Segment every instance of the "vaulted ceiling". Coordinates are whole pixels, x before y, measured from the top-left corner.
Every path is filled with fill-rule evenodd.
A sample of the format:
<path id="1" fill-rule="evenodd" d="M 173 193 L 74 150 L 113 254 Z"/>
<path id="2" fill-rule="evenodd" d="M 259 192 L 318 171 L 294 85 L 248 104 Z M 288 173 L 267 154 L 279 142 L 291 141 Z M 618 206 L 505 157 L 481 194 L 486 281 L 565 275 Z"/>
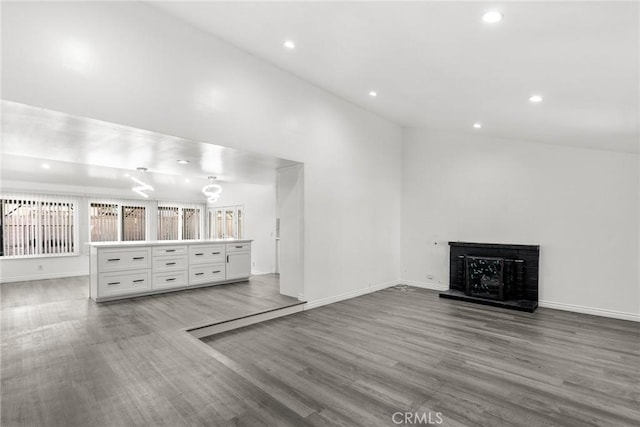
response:
<path id="1" fill-rule="evenodd" d="M 480 132 L 489 136 L 638 153 L 639 117 L 639 66 L 640 36 L 639 4 L 635 2 L 373 2 L 153 2 L 154 6 L 190 24 L 362 107 L 404 126 L 423 127 L 465 132 Z M 499 10 L 505 18 L 497 24 L 487 24 L 480 18 L 488 10 Z M 544 101 L 535 105 L 527 99 L 534 94 L 542 95 Z M 282 47 L 285 40 L 294 41 L 295 50 Z M 475 122 L 481 123 L 482 129 L 471 128 Z M 369 91 L 377 91 L 376 98 L 369 96 Z"/>

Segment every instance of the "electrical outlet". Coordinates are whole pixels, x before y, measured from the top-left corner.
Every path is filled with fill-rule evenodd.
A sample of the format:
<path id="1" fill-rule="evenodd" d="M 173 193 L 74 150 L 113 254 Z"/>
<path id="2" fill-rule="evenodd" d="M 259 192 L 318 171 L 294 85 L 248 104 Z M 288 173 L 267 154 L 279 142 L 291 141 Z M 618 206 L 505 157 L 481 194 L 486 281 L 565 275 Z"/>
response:
<path id="1" fill-rule="evenodd" d="M 38 270 L 43 270 L 43 265 L 38 265 Z"/>

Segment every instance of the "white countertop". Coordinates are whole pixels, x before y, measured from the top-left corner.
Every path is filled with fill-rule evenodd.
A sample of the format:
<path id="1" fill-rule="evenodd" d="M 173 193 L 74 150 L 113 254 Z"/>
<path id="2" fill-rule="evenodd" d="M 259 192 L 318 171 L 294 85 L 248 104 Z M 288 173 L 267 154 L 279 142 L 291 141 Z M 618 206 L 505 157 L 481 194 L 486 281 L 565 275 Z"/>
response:
<path id="1" fill-rule="evenodd" d="M 176 245 L 199 244 L 214 244 L 237 243 L 243 243 L 252 242 L 252 239 L 209 239 L 207 240 L 178 240 L 144 241 L 107 242 L 91 242 L 87 244 L 93 247 L 122 247 L 145 246 L 159 246 Z"/>

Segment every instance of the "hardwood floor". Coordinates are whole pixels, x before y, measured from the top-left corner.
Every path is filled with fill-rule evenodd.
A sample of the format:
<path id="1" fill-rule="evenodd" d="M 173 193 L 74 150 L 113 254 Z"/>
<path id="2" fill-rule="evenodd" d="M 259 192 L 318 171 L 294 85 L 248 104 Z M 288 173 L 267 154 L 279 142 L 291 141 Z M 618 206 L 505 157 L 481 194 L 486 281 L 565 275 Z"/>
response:
<path id="1" fill-rule="evenodd" d="M 195 425 L 298 426 L 307 425 L 392 426 L 394 412 L 431 413 L 433 423 L 439 411 L 446 425 L 563 425 L 637 426 L 640 422 L 640 324 L 546 309 L 528 314 L 438 299 L 437 293 L 414 288 L 398 287 L 222 334 L 201 342 L 183 331 L 186 327 L 217 320 L 239 311 L 259 311 L 284 301 L 267 289 L 271 280 L 260 276 L 249 283 L 100 304 L 87 300 L 86 278 L 2 285 L 2 426 L 24 425 L 71 426 Z"/>
<path id="2" fill-rule="evenodd" d="M 285 420 L 294 425 L 391 425 L 394 412 L 431 413 L 433 421 L 440 412 L 446 426 L 489 425 L 640 426 L 640 342 L 639 325 L 635 323 L 543 309 L 533 314 L 515 312 L 438 299 L 436 293 L 401 286 L 286 318 L 281 318 L 204 340 L 214 349 L 214 356 L 289 409 Z M 256 412 L 249 410 L 240 417 L 264 417 L 265 407 Z"/>

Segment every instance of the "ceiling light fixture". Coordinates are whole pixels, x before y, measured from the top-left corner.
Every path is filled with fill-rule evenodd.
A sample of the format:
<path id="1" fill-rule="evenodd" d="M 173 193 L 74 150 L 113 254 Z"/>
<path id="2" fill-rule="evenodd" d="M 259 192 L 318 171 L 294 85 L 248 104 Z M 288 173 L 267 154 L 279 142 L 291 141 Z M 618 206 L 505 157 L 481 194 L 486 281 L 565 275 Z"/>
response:
<path id="1" fill-rule="evenodd" d="M 369 94 L 372 97 L 377 97 L 377 92 L 373 91 L 370 91 Z"/>
<path id="2" fill-rule="evenodd" d="M 144 192 L 147 191 L 154 191 L 154 188 L 148 184 L 139 179 L 135 177 L 131 176 L 131 180 L 140 185 L 132 187 L 132 191 L 133 191 L 142 196 L 148 199 L 149 195 Z M 136 167 L 137 170 L 143 173 L 147 171 L 147 168 L 143 167 Z"/>
<path id="3" fill-rule="evenodd" d="M 211 182 L 202 188 L 202 192 L 207 198 L 207 203 L 215 203 L 219 198 L 222 191 L 222 187 L 220 185 L 213 183 L 216 178 L 215 176 L 209 176 L 208 179 Z"/>
<path id="4" fill-rule="evenodd" d="M 46 163 L 44 163 L 40 166 L 44 169 L 50 169 L 50 165 Z"/>
<path id="5" fill-rule="evenodd" d="M 543 99 L 542 96 L 538 95 L 532 95 L 529 99 L 530 102 L 534 103 L 538 103 L 542 102 Z"/>
<path id="6" fill-rule="evenodd" d="M 186 178 L 188 179 L 185 179 L 186 184 L 187 183 L 190 183 L 190 179 Z"/>
<path id="7" fill-rule="evenodd" d="M 124 176 L 126 177 L 130 177 L 130 174 L 129 173 L 125 173 Z"/>
<path id="8" fill-rule="evenodd" d="M 477 129 L 483 128 L 482 127 L 481 123 L 475 123 L 474 122 L 473 127 Z"/>
<path id="9" fill-rule="evenodd" d="M 191 162 L 188 160 L 178 160 L 176 161 L 180 164 L 188 164 Z"/>
<path id="10" fill-rule="evenodd" d="M 283 45 L 288 49 L 293 50 L 295 48 L 295 44 L 294 42 L 290 40 L 286 40 Z"/>
<path id="11" fill-rule="evenodd" d="M 503 14 L 497 11 L 489 11 L 485 13 L 484 13 L 482 17 L 482 20 L 487 23 L 496 23 L 500 22 L 503 18 Z"/>
<path id="12" fill-rule="evenodd" d="M 139 179 L 135 177 L 131 177 L 132 180 L 138 184 L 140 185 L 132 187 L 132 191 L 133 191 L 142 196 L 146 198 L 150 196 L 144 192 L 147 191 L 154 191 L 154 188 Z"/>

